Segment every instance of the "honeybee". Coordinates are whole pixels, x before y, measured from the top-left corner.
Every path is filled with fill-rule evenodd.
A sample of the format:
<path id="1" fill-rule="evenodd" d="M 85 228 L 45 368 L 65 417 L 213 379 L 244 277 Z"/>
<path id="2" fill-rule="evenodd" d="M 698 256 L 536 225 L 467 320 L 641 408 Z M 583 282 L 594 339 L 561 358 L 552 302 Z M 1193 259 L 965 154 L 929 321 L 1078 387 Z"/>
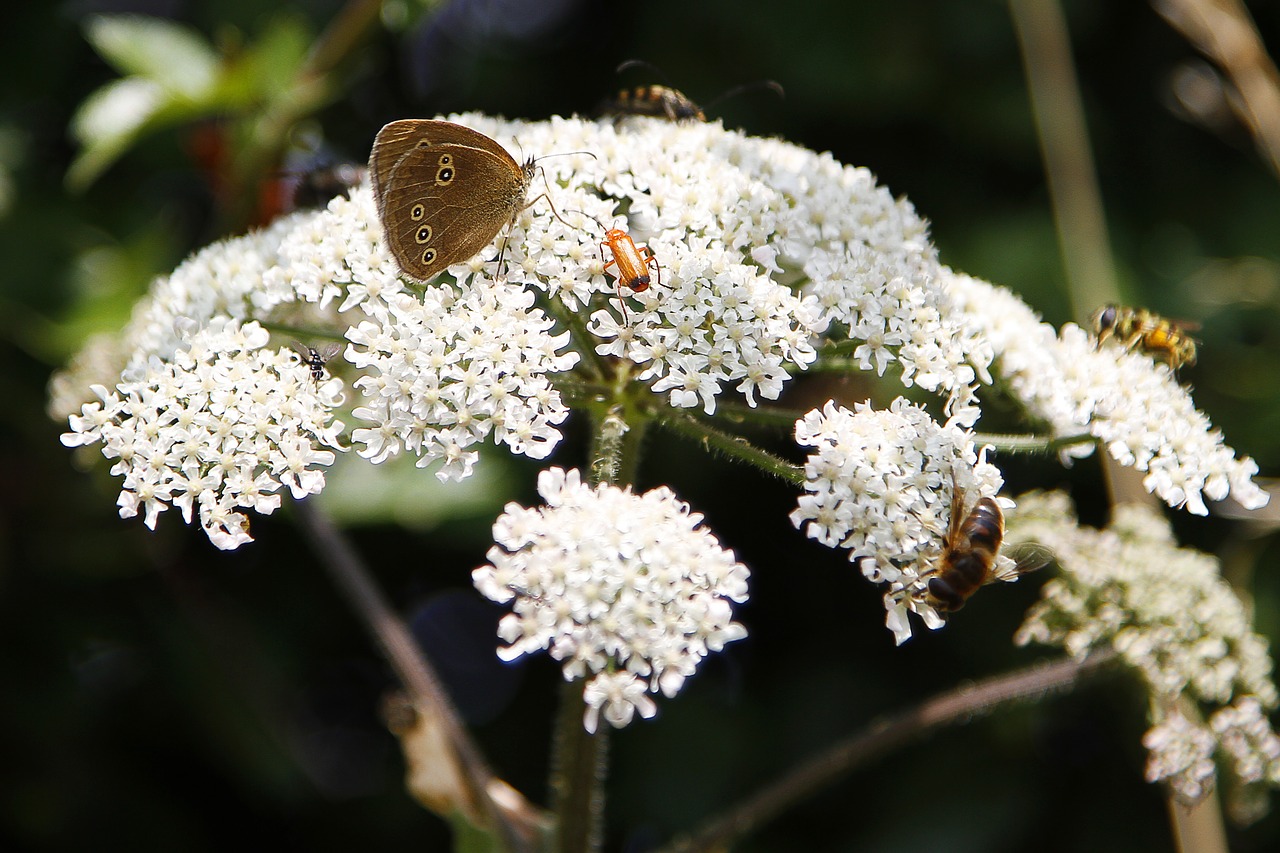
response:
<path id="1" fill-rule="evenodd" d="M 981 586 L 997 581 L 1007 581 L 1044 566 L 1053 556 L 1046 550 L 1034 544 L 1019 545 L 1015 563 L 1011 568 L 999 569 L 998 560 L 1005 533 L 1004 515 L 996 501 L 989 497 L 981 497 L 969 511 L 965 513 L 965 492 L 956 484 L 954 476 L 949 529 L 938 565 L 929 578 L 925 598 L 926 603 L 941 615 L 958 611 Z"/>
<path id="2" fill-rule="evenodd" d="M 1097 310 L 1091 317 L 1094 332 L 1099 346 L 1109 338 L 1114 338 L 1125 350 L 1138 350 L 1166 364 L 1173 370 L 1196 363 L 1196 341 L 1185 333 L 1200 328 L 1197 323 L 1169 320 L 1145 309 L 1109 304 Z"/>
<path id="3" fill-rule="evenodd" d="M 302 363 L 310 369 L 312 379 L 317 383 L 321 382 L 324 377 L 325 364 L 337 354 L 341 348 L 339 344 L 333 343 L 326 345 L 321 351 L 296 341 L 292 341 L 292 347 L 299 355 Z"/>

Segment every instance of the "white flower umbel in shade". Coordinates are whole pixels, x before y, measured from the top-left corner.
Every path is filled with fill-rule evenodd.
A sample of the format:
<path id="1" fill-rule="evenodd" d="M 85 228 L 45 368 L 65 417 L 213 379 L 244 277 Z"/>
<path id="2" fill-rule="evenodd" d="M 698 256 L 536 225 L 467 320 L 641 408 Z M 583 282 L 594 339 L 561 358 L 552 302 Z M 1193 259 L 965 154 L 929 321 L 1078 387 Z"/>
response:
<path id="1" fill-rule="evenodd" d="M 1273 729 L 1262 705 L 1254 696 L 1244 696 L 1231 705 L 1214 713 L 1208 723 L 1219 744 L 1229 769 L 1230 795 L 1228 801 L 1233 819 L 1242 824 L 1254 822 L 1267 812 L 1267 789 L 1280 786 L 1280 738 Z"/>
<path id="2" fill-rule="evenodd" d="M 829 401 L 821 410 L 813 410 L 795 424 L 798 444 L 816 448 L 805 462 L 805 490 L 790 518 L 812 538 L 828 546 L 846 548 L 868 580 L 885 585 L 886 623 L 900 644 L 912 635 L 907 612 L 916 611 L 933 630 L 945 623 L 928 601 L 928 579 L 938 570 L 946 545 L 954 488 L 963 489 L 965 512 L 981 497 L 995 497 L 1003 481 L 999 471 L 976 451 L 970 434 L 954 424 L 939 425 L 924 409 L 900 397 L 886 410 L 873 410 L 868 402 L 850 410 Z M 1005 579 L 1016 579 L 1013 560 L 1000 553 L 992 575 Z M 998 499 L 1002 506 L 1013 505 L 1006 499 Z"/>
<path id="3" fill-rule="evenodd" d="M 701 525 L 702 518 L 664 486 L 641 495 L 603 484 L 594 488 L 582 483 L 578 472 L 553 468 L 540 473 L 537 487 L 547 506 L 532 509 L 509 503 L 493 527 L 497 544 L 488 554 L 491 563 L 472 572 L 476 589 L 495 602 L 512 604 L 512 612 L 502 618 L 498 634 L 508 645 L 497 652 L 505 661 L 546 649 L 562 663 L 565 680 L 586 679 L 584 727 L 594 733 L 600 716 L 617 728 L 626 725 L 636 713 L 650 718 L 657 710 L 648 692 L 674 696 L 704 656 L 747 634 L 732 618 L 732 603 L 746 602 L 748 570 Z"/>
<path id="4" fill-rule="evenodd" d="M 1148 777 L 1167 781 L 1182 798 L 1195 799 L 1213 788 L 1202 762 L 1215 751 L 1204 740 L 1216 743 L 1234 776 L 1247 788 L 1280 779 L 1280 745 L 1261 712 L 1277 705 L 1267 641 L 1252 631 L 1247 610 L 1218 571 L 1217 562 L 1208 555 L 1176 545 L 1166 521 L 1153 510 L 1137 506 L 1118 506 L 1114 522 L 1103 531 L 1078 526 L 1068 497 L 1061 493 L 1021 495 L 1007 534 L 1007 542 L 1036 542 L 1053 550 L 1062 572 L 1043 586 L 1042 600 L 1031 609 L 1016 638 L 1021 645 L 1031 642 L 1060 646 L 1076 658 L 1096 649 L 1112 649 L 1142 677 L 1151 695 L 1155 727 L 1144 741 L 1151 752 Z M 1183 712 L 1180 702 L 1211 711 L 1208 726 Z"/>
<path id="5" fill-rule="evenodd" d="M 1148 782 L 1165 782 L 1179 799 L 1188 804 L 1195 804 L 1215 788 L 1216 780 L 1216 769 L 1212 758 L 1218 742 L 1211 730 L 1190 720 L 1176 708 L 1156 713 L 1162 718 L 1144 734 L 1142 742 L 1149 755 L 1145 776 Z"/>
<path id="6" fill-rule="evenodd" d="M 1140 352 L 1126 352 L 1120 347 L 1099 347 L 1086 331 L 1068 322 L 1058 334 L 1013 293 L 989 283 L 948 271 L 947 282 L 956 307 L 995 349 L 996 372 L 1031 415 L 1047 422 L 1057 437 L 1091 433 L 1117 462 L 1145 473 L 1144 486 L 1170 506 L 1201 515 L 1208 514 L 1204 499 L 1220 500 L 1230 495 L 1247 509 L 1265 505 L 1269 496 L 1252 479 L 1259 467 L 1248 457 L 1239 458 L 1194 404 L 1187 389 L 1179 384 L 1169 368 Z M 1091 444 L 1076 444 L 1066 452 L 1084 456 L 1092 452 Z"/>
<path id="7" fill-rule="evenodd" d="M 335 379 L 320 385 L 292 351 L 267 347 L 268 333 L 256 323 L 212 323 L 174 352 L 170 361 L 155 359 L 133 380 L 118 383 L 114 391 L 100 385 L 93 387 L 99 401 L 83 405 L 81 413 L 70 417 L 72 431 L 63 435 L 63 443 L 71 447 L 101 442 L 103 455 L 116 461 L 111 472 L 124 480 L 118 503 L 122 518 L 143 513 L 146 525 L 153 529 L 160 511 L 177 506 L 189 524 L 195 515 L 214 545 L 228 550 L 250 540 L 244 508 L 268 515 L 280 505 L 279 489 L 286 485 L 296 499 L 320 492 L 325 480 L 320 466 L 331 465 L 335 454 L 321 446 L 338 448 L 342 424 L 331 419 L 339 384 Z"/>

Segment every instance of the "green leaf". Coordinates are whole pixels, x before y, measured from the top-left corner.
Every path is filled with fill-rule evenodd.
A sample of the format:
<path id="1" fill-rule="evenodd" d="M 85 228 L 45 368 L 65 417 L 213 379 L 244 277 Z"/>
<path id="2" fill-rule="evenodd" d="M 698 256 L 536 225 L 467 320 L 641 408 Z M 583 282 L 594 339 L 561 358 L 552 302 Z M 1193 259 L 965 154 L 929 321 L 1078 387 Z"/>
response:
<path id="1" fill-rule="evenodd" d="M 123 74 L 146 78 L 175 93 L 192 100 L 203 99 L 219 77 L 220 58 L 205 39 L 193 30 L 166 20 L 136 16 L 96 16 L 88 22 L 86 37 L 104 59 Z"/>
<path id="2" fill-rule="evenodd" d="M 224 67 L 217 98 L 227 106 L 270 102 L 291 91 L 306 59 L 312 37 L 298 21 L 288 18 L 281 18 L 272 22 L 265 32 Z"/>
<path id="3" fill-rule="evenodd" d="M 72 120 L 72 132 L 82 148 L 68 171 L 66 179 L 68 187 L 73 190 L 82 190 L 91 183 L 136 140 L 168 103 L 168 94 L 153 81 L 134 77 L 111 82 L 91 94 L 78 109 Z"/>

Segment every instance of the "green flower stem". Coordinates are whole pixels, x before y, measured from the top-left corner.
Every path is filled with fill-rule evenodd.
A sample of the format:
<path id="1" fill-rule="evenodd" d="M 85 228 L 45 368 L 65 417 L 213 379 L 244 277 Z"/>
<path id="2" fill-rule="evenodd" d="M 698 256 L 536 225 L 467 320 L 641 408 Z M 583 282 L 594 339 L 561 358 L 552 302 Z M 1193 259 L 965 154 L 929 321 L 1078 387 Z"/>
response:
<path id="1" fill-rule="evenodd" d="M 851 354 L 859 347 L 865 344 L 865 341 L 858 339 L 848 339 L 839 341 L 825 341 L 818 351 L 819 361 L 823 360 L 829 356 L 838 355 L 847 355 Z M 812 364 L 809 369 L 813 370 Z"/>
<path id="2" fill-rule="evenodd" d="M 342 331 L 335 328 L 303 327 L 280 323 L 258 320 L 259 324 L 269 332 L 288 336 L 303 343 L 315 340 L 323 340 L 345 343 L 346 339 Z"/>
<path id="3" fill-rule="evenodd" d="M 826 373 L 867 373 L 858 363 L 848 359 L 840 358 L 832 358 L 824 355 L 808 367 L 806 372 L 811 374 Z"/>
<path id="4" fill-rule="evenodd" d="M 1091 434 L 1085 433 L 1068 436 L 1054 437 L 1027 435 L 1004 435 L 975 433 L 973 439 L 979 447 L 989 445 L 999 452 L 1030 454 L 1039 453 L 1045 454 L 1054 453 L 1075 445 L 1096 443 L 1097 438 Z"/>
<path id="5" fill-rule="evenodd" d="M 604 805 L 604 781 L 607 770 L 607 732 L 601 728 L 594 734 L 587 733 L 583 725 L 583 681 L 577 680 L 562 685 L 553 749 L 551 785 L 557 822 L 553 850 L 557 853 L 588 853 L 599 850 L 601 846 Z"/>
<path id="6" fill-rule="evenodd" d="M 600 849 L 604 803 L 604 782 L 607 770 L 607 736 L 603 730 L 588 734 L 583 725 L 583 681 L 575 680 L 563 686 L 554 739 L 550 787 L 554 797 L 554 810 L 558 820 L 554 848 L 559 853 L 586 853 Z M 630 428 L 623 402 L 615 402 L 597 421 L 590 452 L 590 481 L 593 485 L 626 483 L 633 474 L 637 447 L 634 435 L 643 429 L 643 421 L 639 419 L 637 428 Z M 626 377 L 620 375 L 618 392 L 625 387 Z M 619 400 L 621 395 L 615 392 L 614 399 Z"/>
<path id="7" fill-rule="evenodd" d="M 1115 657 L 1113 650 L 1094 654 L 1082 660 L 1068 659 L 1034 666 L 970 684 L 939 695 L 901 713 L 874 721 L 868 727 L 835 744 L 831 749 L 795 767 L 722 816 L 711 821 L 692 834 L 660 849 L 660 853 L 687 853 L 731 849 L 735 842 L 854 770 L 929 731 L 951 724 L 961 723 L 1013 701 L 1043 696 L 1048 691 L 1068 687 Z"/>
<path id="8" fill-rule="evenodd" d="M 795 422 L 804 417 L 808 412 L 783 407 L 763 404 L 754 407 L 744 403 L 721 400 L 717 402 L 717 419 L 739 424 L 753 424 L 763 426 L 784 426 L 790 433 L 794 428 Z"/>
<path id="9" fill-rule="evenodd" d="M 748 463 L 765 472 L 799 486 L 803 485 L 805 481 L 803 469 L 752 444 L 745 438 L 726 432 L 690 415 L 668 413 L 654 417 L 658 424 L 702 443 L 705 448 Z"/>

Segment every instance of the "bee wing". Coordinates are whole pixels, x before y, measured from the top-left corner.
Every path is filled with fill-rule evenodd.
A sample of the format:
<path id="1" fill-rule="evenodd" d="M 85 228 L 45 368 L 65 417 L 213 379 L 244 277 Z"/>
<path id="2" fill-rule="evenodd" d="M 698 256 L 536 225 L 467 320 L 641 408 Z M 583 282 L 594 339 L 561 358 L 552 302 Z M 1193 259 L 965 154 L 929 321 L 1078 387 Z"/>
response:
<path id="1" fill-rule="evenodd" d="M 291 341 L 290 346 L 300 355 L 304 363 L 309 362 L 311 355 L 311 348 L 296 340 Z"/>
<path id="2" fill-rule="evenodd" d="M 342 348 L 342 345 L 338 343 L 330 343 L 323 348 L 320 352 L 321 359 L 326 362 L 332 359 L 338 355 Z"/>
<path id="3" fill-rule="evenodd" d="M 1005 562 L 1003 568 L 998 567 L 992 572 L 989 582 L 999 581 L 1012 582 L 1021 576 L 1038 570 L 1056 561 L 1056 557 L 1052 550 L 1045 546 L 1034 542 L 1025 542 L 1012 545 L 1002 550 L 1002 555 L 1009 558 L 1013 563 Z"/>

